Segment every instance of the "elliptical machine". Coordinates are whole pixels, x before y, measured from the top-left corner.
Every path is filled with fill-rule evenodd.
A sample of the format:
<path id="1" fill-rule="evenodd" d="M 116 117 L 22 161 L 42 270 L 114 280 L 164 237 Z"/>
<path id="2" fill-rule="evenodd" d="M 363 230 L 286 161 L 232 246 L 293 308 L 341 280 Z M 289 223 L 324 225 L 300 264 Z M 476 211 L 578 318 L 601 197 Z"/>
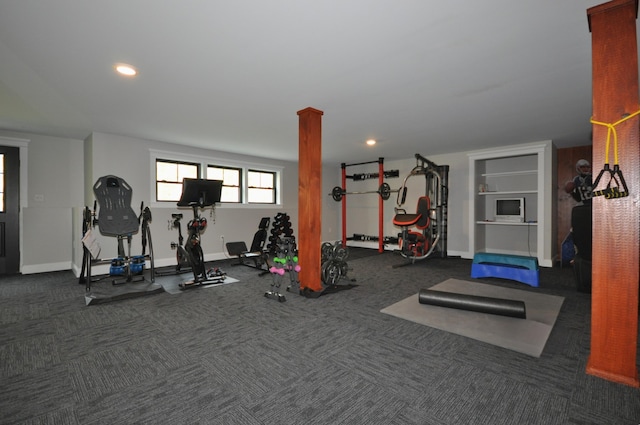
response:
<path id="1" fill-rule="evenodd" d="M 180 226 L 180 220 L 183 214 L 173 214 L 174 224 L 178 228 L 179 238 L 178 244 L 172 243 L 172 247 L 176 248 L 177 265 L 176 266 L 177 272 L 184 266 L 188 264 L 195 278 L 178 284 L 180 288 L 184 289 L 197 286 L 222 283 L 227 276 L 219 269 L 206 270 L 203 253 L 200 242 L 202 233 L 207 227 L 207 219 L 199 215 L 199 210 L 208 207 L 215 208 L 215 203 L 220 202 L 222 184 L 221 180 L 194 179 L 184 178 L 183 183 L 183 190 L 181 198 L 177 204 L 178 207 L 190 207 L 193 212 L 193 217 L 187 224 L 187 235 L 186 242 L 183 238 Z"/>

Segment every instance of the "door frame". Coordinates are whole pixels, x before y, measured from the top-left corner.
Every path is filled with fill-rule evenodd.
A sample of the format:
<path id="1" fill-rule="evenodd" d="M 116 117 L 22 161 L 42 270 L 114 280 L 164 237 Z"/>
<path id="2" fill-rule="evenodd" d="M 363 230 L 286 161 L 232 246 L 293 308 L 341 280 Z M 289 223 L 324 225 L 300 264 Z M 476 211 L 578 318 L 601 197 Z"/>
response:
<path id="1" fill-rule="evenodd" d="M 22 273 L 23 266 L 24 262 L 22 253 L 24 252 L 23 241 L 23 211 L 28 205 L 28 145 L 30 140 L 26 139 L 11 137 L 0 136 L 0 145 L 19 148 L 20 166 L 20 178 L 19 213 L 19 245 L 20 249 L 19 268 L 18 272 Z"/>

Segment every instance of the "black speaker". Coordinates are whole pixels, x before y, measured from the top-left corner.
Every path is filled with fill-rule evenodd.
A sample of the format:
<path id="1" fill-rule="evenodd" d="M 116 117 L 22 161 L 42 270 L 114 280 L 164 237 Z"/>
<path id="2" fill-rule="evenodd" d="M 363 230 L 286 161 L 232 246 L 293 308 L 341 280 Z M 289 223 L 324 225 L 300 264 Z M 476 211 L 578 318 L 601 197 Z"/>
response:
<path id="1" fill-rule="evenodd" d="M 575 279 L 578 292 L 591 293 L 592 281 L 592 264 L 591 260 L 586 260 L 582 258 L 578 255 L 575 256 L 573 266 Z"/>
<path id="2" fill-rule="evenodd" d="M 571 220 L 571 224 L 574 244 L 577 250 L 577 255 L 586 260 L 592 261 L 592 210 L 591 205 L 580 205 L 572 208 Z"/>
<path id="3" fill-rule="evenodd" d="M 576 280 L 576 284 L 578 292 L 590 293 L 592 284 L 592 269 L 591 265 L 592 259 L 592 208 L 590 204 L 588 205 L 580 205 L 572 208 L 571 221 L 573 240 L 576 250 L 576 254 L 573 261 L 574 275 Z"/>

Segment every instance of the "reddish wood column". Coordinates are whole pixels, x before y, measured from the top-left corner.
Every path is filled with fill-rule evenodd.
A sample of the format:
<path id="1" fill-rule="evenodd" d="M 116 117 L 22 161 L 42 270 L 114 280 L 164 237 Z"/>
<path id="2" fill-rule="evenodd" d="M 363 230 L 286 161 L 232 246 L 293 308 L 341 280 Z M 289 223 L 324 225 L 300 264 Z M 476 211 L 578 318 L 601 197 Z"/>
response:
<path id="1" fill-rule="evenodd" d="M 615 126 L 618 138 L 618 162 L 629 187 L 630 196 L 611 200 L 600 196 L 593 198 L 593 238 L 591 347 L 586 373 L 612 381 L 638 387 L 637 356 L 639 271 L 640 211 L 638 204 L 640 197 L 640 173 L 639 118 L 636 116 Z M 638 96 L 638 65 L 636 31 L 637 0 L 615 0 L 588 9 L 587 13 L 592 37 L 593 85 L 593 120 L 601 123 L 612 124 L 637 111 L 640 107 Z M 593 173 L 595 178 L 605 163 L 608 127 L 600 124 L 593 124 Z M 610 135 L 609 162 L 612 168 L 615 163 L 614 140 Z M 604 176 L 596 189 L 603 189 L 609 179 Z"/>
<path id="2" fill-rule="evenodd" d="M 306 295 L 313 295 L 308 292 L 313 291 L 319 296 L 322 290 L 321 277 L 321 233 L 322 211 L 322 186 L 321 127 L 322 111 L 311 108 L 307 108 L 297 112 L 299 119 L 299 181 L 298 204 L 298 231 L 299 237 L 298 254 L 301 270 L 299 274 L 301 292 Z"/>
<path id="3" fill-rule="evenodd" d="M 384 200 L 382 196 L 378 196 L 378 207 L 379 211 L 378 230 L 378 234 L 379 238 L 378 243 L 378 252 L 380 253 L 384 252 Z M 378 188 L 381 188 L 384 181 L 384 159 L 379 157 L 378 162 L 379 172 L 378 181 Z"/>

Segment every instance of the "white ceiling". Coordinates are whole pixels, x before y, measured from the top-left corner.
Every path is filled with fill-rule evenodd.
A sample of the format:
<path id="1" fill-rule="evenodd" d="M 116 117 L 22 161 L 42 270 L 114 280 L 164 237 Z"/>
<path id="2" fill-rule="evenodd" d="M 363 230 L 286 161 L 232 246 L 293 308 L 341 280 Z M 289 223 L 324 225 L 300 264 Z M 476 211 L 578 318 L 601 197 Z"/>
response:
<path id="1" fill-rule="evenodd" d="M 296 161 L 298 153 L 298 111 L 310 106 L 322 111 L 323 161 L 330 163 L 412 158 L 416 152 L 423 156 L 550 139 L 559 147 L 591 144 L 591 43 L 586 10 L 604 1 L 592 0 L 486 0 L 482 1 L 382 0 L 98 0 L 0 0 L 0 129 L 83 139 L 94 131 Z M 116 62 L 129 62 L 141 70 L 136 79 L 119 78 L 112 69 Z M 365 148 L 365 139 L 378 138 L 377 147 Z"/>

